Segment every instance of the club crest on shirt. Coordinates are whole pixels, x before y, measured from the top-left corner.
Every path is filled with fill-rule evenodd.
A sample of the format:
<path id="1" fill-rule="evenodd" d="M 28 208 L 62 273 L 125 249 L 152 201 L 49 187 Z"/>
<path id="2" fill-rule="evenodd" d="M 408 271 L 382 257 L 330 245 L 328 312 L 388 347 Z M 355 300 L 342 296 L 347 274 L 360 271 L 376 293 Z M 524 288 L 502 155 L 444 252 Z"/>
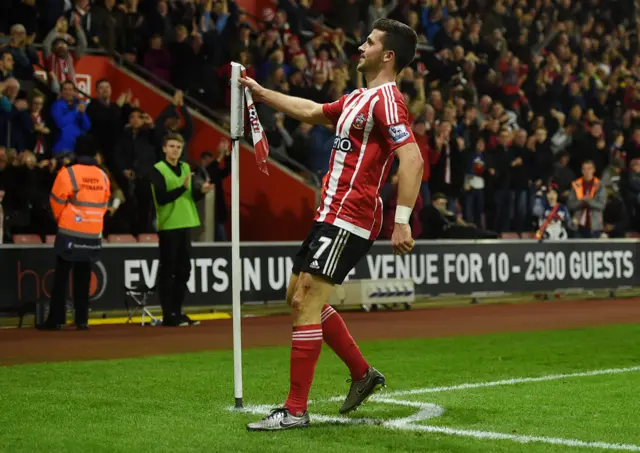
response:
<path id="1" fill-rule="evenodd" d="M 392 139 L 396 143 L 401 143 L 407 139 L 411 135 L 404 124 L 399 124 L 397 125 L 393 125 L 389 127 L 389 133 Z"/>
<path id="2" fill-rule="evenodd" d="M 352 127 L 359 130 L 363 129 L 366 123 L 366 117 L 364 113 L 359 113 L 356 117 L 353 122 Z"/>

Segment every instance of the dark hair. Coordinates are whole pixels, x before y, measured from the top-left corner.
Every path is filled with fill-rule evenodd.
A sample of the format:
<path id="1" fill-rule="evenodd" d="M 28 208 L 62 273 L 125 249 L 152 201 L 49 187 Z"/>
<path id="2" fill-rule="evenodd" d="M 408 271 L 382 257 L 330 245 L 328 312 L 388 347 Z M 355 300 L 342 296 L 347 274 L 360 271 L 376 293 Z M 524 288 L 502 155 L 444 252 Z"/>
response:
<path id="1" fill-rule="evenodd" d="M 28 93 L 28 99 L 29 103 L 32 103 L 34 99 L 42 97 L 46 102 L 46 96 L 43 92 L 36 88 L 32 88 Z"/>
<path id="2" fill-rule="evenodd" d="M 415 57 L 417 45 L 417 34 L 412 28 L 398 21 L 384 18 L 376 20 L 371 28 L 384 32 L 385 34 L 382 42 L 384 50 L 391 51 L 395 53 L 395 71 L 399 72 L 411 63 Z"/>
<path id="3" fill-rule="evenodd" d="M 102 83 L 110 83 L 108 79 L 106 78 L 102 78 L 98 80 L 95 85 L 97 89 Z"/>
<path id="4" fill-rule="evenodd" d="M 98 151 L 99 146 L 97 140 L 91 135 L 82 135 L 77 137 L 74 151 L 77 156 L 86 156 L 91 157 L 95 156 Z"/>
<path id="5" fill-rule="evenodd" d="M 67 40 L 61 37 L 55 38 L 51 45 L 51 48 L 54 49 L 59 45 L 57 44 L 63 44 L 68 46 L 68 44 Z"/>
<path id="6" fill-rule="evenodd" d="M 64 80 L 60 85 L 61 90 L 65 85 L 71 85 L 74 90 L 76 89 L 75 83 L 70 80 Z"/>
<path id="7" fill-rule="evenodd" d="M 177 141 L 184 145 L 184 140 L 182 136 L 178 133 L 170 133 L 166 135 L 165 136 L 163 140 L 163 147 L 166 146 L 169 141 Z"/>

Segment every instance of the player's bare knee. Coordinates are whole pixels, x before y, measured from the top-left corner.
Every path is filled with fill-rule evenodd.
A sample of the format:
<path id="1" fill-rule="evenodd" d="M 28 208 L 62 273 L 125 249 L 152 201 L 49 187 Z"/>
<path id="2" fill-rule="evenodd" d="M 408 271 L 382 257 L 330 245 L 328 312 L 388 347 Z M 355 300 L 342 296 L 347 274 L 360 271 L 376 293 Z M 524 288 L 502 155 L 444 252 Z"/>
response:
<path id="1" fill-rule="evenodd" d="M 291 301 L 291 305 L 292 313 L 295 315 L 300 313 L 304 310 L 305 300 L 305 295 L 300 291 L 296 291 Z"/>
<path id="2" fill-rule="evenodd" d="M 309 298 L 309 294 L 312 289 L 313 284 L 313 280 L 310 275 L 306 274 L 301 274 L 297 282 L 295 291 L 293 295 L 291 303 L 292 311 L 295 313 L 299 313 L 303 311 L 307 302 Z"/>
<path id="3" fill-rule="evenodd" d="M 298 276 L 294 274 L 293 276 L 292 274 L 286 293 L 286 302 L 291 308 L 292 304 L 293 298 L 297 290 Z"/>

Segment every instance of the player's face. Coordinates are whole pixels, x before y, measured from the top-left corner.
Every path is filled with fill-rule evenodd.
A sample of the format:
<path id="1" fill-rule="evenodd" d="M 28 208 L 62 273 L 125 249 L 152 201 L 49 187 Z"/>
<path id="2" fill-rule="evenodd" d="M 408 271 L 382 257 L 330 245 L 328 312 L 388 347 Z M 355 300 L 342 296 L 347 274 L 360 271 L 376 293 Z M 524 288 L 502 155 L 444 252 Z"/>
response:
<path id="1" fill-rule="evenodd" d="M 377 30 L 373 30 L 364 43 L 359 48 L 361 56 L 357 69 L 361 73 L 374 72 L 378 70 L 383 62 L 392 58 L 392 52 L 388 51 L 384 51 L 382 41 L 384 37 L 384 32 Z"/>
<path id="2" fill-rule="evenodd" d="M 546 195 L 548 203 L 553 205 L 554 204 L 557 202 L 558 196 L 557 192 L 554 190 L 549 190 Z"/>
<path id="3" fill-rule="evenodd" d="M 168 140 L 163 149 L 163 150 L 168 160 L 177 161 L 182 153 L 183 145 L 179 141 L 175 140 Z"/>

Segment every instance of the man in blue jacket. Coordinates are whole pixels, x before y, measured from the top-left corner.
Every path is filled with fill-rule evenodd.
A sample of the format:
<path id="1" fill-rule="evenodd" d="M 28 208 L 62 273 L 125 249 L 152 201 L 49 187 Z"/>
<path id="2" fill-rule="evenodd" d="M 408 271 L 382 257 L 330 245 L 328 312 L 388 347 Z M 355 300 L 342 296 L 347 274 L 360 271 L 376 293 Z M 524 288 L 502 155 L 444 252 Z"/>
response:
<path id="1" fill-rule="evenodd" d="M 91 126 L 90 120 L 86 112 L 86 104 L 76 96 L 76 90 L 74 84 L 69 81 L 64 81 L 61 86 L 61 97 L 52 105 L 51 112 L 51 116 L 57 127 L 58 131 L 57 138 L 52 150 L 54 157 L 58 154 L 63 153 L 73 152 L 75 147 L 75 143 L 78 136 L 85 134 L 90 130 Z"/>

